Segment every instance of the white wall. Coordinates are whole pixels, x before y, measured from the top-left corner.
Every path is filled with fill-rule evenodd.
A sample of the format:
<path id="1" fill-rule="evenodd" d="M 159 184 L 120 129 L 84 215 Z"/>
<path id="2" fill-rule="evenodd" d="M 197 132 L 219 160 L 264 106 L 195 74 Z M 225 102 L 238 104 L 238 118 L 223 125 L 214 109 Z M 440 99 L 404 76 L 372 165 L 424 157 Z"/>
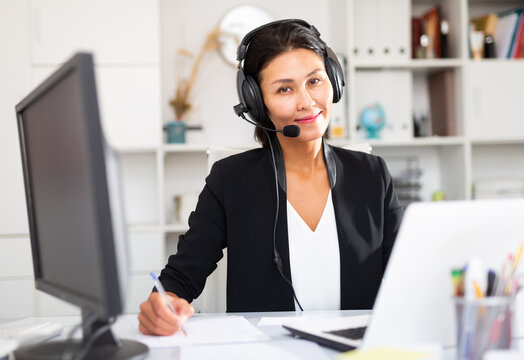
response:
<path id="1" fill-rule="evenodd" d="M 0 0 L 0 47 L 2 55 L 0 61 L 0 170 L 0 234 L 19 234 L 28 232 L 21 162 L 15 113 L 15 104 L 27 94 L 31 87 L 30 73 L 28 71 L 30 64 L 29 27 L 29 10 L 28 1 Z"/>
<path id="2" fill-rule="evenodd" d="M 15 113 L 15 105 L 63 62 L 78 51 L 94 52 L 101 117 L 109 142 L 119 146 L 159 145 L 161 141 L 160 70 L 160 0 L 75 0 L 0 0 L 0 145 L 0 311 L 0 318 L 13 318 L 37 315 L 77 314 L 79 309 L 35 290 L 34 284 L 22 171 Z M 151 288 L 151 283 L 143 281 L 148 271 L 159 269 L 163 265 L 164 249 L 163 236 L 157 232 L 130 235 L 132 263 L 130 291 L 135 299 L 144 299 Z M 137 300 L 129 302 L 128 310 L 136 311 L 138 304 Z M 149 254 L 143 251 L 145 240 Z M 137 259 L 137 254 L 144 255 Z"/>
<path id="3" fill-rule="evenodd" d="M 29 31 L 29 10 L 28 1 L 22 1 L 0 0 L 0 47 L 2 54 L 0 61 L 0 164 L 0 245 L 0 318 L 25 316 L 34 312 L 35 304 L 35 293 L 32 277 L 32 265 L 29 241 L 21 162 L 15 113 L 15 105 L 30 89 L 30 75 L 28 71 L 30 62 Z"/>

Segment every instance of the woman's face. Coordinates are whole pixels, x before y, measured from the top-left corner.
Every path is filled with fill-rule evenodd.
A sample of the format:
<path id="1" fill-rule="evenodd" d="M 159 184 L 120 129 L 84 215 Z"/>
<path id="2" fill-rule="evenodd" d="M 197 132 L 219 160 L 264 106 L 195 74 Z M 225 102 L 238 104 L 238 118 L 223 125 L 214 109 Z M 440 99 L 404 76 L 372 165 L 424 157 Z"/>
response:
<path id="1" fill-rule="evenodd" d="M 323 59 L 313 51 L 306 49 L 295 49 L 281 54 L 269 62 L 260 74 L 260 86 L 269 117 L 277 129 L 281 129 L 287 125 L 296 125 L 300 127 L 300 134 L 298 138 L 303 141 L 310 141 L 320 138 L 326 130 L 329 122 L 332 107 L 333 93 L 332 87 L 326 72 Z"/>

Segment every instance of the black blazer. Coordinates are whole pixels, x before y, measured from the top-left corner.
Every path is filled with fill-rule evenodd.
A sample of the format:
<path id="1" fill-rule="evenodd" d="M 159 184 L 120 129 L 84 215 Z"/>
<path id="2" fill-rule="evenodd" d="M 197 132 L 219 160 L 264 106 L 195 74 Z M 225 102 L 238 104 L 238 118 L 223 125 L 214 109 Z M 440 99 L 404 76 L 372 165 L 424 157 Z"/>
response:
<path id="1" fill-rule="evenodd" d="M 207 276 L 216 268 L 216 264 L 223 256 L 222 250 L 227 246 L 227 312 L 295 310 L 291 288 L 280 275 L 273 259 L 273 231 L 276 208 L 275 179 L 270 150 L 260 148 L 241 153 L 216 162 L 206 180 L 206 184 L 199 197 L 195 211 L 189 217 L 189 229 L 186 234 L 180 236 L 177 253 L 169 257 L 168 263 L 161 273 L 160 279 L 165 288 L 190 302 L 199 296 L 204 287 Z M 331 186 L 340 250 L 341 309 L 372 309 L 401 220 L 403 211 L 397 199 L 391 177 L 383 160 L 377 156 L 330 146 L 325 143 L 323 147 Z M 290 270 L 287 228 L 285 169 L 278 141 L 273 140 L 278 174 L 280 204 L 276 232 L 276 247 L 281 257 L 285 276 L 290 279 Z"/>

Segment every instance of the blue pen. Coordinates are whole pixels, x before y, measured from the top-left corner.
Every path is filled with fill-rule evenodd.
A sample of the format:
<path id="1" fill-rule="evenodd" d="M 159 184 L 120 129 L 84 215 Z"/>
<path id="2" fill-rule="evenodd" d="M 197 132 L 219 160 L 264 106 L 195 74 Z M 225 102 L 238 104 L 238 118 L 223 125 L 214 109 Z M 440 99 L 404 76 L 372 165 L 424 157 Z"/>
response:
<path id="1" fill-rule="evenodd" d="M 154 284 L 158 292 L 159 292 L 163 299 L 166 305 L 170 310 L 172 313 L 176 314 L 176 312 L 168 298 L 166 293 L 161 283 L 158 279 L 154 272 L 149 273 L 153 279 Z M 185 330 L 181 324 L 180 328 L 186 337 L 188 335 L 187 334 Z"/>

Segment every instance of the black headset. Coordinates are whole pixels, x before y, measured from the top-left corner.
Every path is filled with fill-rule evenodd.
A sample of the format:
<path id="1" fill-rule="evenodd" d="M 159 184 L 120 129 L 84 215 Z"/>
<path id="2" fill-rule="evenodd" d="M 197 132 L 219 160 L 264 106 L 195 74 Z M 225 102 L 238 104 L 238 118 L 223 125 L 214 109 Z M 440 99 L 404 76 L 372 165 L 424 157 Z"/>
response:
<path id="1" fill-rule="evenodd" d="M 303 20 L 297 19 L 286 19 L 268 23 L 257 28 L 251 31 L 245 35 L 240 44 L 237 51 L 238 68 L 237 73 L 237 88 L 240 104 L 234 107 L 236 115 L 241 116 L 245 113 L 249 113 L 251 117 L 255 122 L 260 124 L 266 113 L 266 109 L 260 88 L 256 80 L 251 76 L 245 75 L 243 65 L 249 45 L 254 36 L 261 30 L 276 25 L 284 23 L 292 23 L 300 25 L 312 32 L 316 36 L 320 39 L 320 34 L 316 28 Z M 336 56 L 330 47 L 326 46 L 326 53 L 324 57 L 325 70 L 332 85 L 333 91 L 333 103 L 337 103 L 342 98 L 343 90 L 345 83 L 343 70 Z"/>

